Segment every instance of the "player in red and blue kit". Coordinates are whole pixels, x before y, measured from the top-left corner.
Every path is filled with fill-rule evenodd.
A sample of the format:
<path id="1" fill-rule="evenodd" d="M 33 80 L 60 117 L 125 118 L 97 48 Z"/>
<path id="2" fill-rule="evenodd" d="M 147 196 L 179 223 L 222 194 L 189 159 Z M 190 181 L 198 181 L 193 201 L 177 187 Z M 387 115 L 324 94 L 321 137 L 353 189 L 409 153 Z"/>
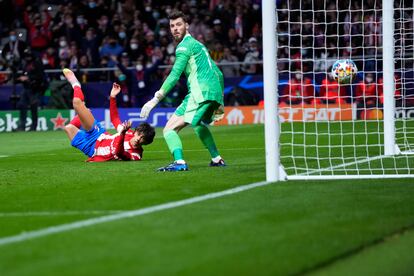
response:
<path id="1" fill-rule="evenodd" d="M 121 88 L 117 83 L 114 83 L 110 94 L 110 115 L 111 121 L 117 130 L 117 134 L 110 134 L 97 122 L 89 109 L 85 106 L 83 93 L 79 82 L 73 72 L 68 69 L 64 69 L 63 73 L 74 89 L 73 106 L 77 114 L 68 125 L 65 126 L 65 131 L 70 141 L 72 146 L 79 149 L 89 157 L 86 161 L 93 162 L 98 162 L 114 160 L 130 160 L 134 161 L 141 160 L 143 152 L 142 145 L 146 145 L 152 143 L 155 135 L 155 129 L 147 123 L 141 123 L 135 130 L 131 130 L 131 123 L 127 122 L 121 123 L 116 103 L 116 95 L 120 94 Z"/>

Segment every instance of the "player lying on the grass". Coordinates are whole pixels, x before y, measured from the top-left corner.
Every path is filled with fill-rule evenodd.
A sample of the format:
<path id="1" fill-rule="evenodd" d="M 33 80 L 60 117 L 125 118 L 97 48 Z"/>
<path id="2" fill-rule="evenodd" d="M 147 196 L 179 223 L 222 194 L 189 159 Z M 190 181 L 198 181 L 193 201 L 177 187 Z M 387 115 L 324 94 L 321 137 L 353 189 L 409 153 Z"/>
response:
<path id="1" fill-rule="evenodd" d="M 80 84 L 75 75 L 70 69 L 63 69 L 63 73 L 74 89 L 73 103 L 73 107 L 77 114 L 68 125 L 65 126 L 65 131 L 73 147 L 77 148 L 89 157 L 86 161 L 97 162 L 115 160 L 141 160 L 143 152 L 142 145 L 146 145 L 152 143 L 155 135 L 155 129 L 147 123 L 142 123 L 134 130 L 130 130 L 131 124 L 130 122 L 121 123 L 118 112 L 116 102 L 116 95 L 120 94 L 121 88 L 117 83 L 114 83 L 110 94 L 110 115 L 111 121 L 117 130 L 117 134 L 110 134 L 97 122 L 89 109 L 85 106 L 83 93 Z"/>
<path id="2" fill-rule="evenodd" d="M 184 159 L 182 142 L 178 134 L 178 132 L 188 125 L 192 126 L 196 134 L 209 152 L 212 158 L 209 165 L 215 167 L 222 167 L 226 165 L 219 153 L 212 135 L 207 125 L 214 121 L 220 120 L 224 116 L 223 97 L 223 92 L 224 86 L 222 73 L 211 58 L 205 46 L 191 36 L 188 31 L 189 27 L 186 15 L 179 11 L 173 11 L 169 16 L 170 30 L 177 44 L 176 49 L 176 57 L 174 65 L 169 75 L 162 85 L 159 91 L 156 92 L 153 98 L 144 105 L 141 110 L 140 116 L 144 118 L 148 117 L 151 110 L 170 92 L 184 71 L 187 78 L 188 94 L 172 116 L 168 121 L 164 129 L 164 138 L 174 159 L 174 162 L 157 170 L 162 171 L 184 171 L 188 170 L 188 166 Z"/>

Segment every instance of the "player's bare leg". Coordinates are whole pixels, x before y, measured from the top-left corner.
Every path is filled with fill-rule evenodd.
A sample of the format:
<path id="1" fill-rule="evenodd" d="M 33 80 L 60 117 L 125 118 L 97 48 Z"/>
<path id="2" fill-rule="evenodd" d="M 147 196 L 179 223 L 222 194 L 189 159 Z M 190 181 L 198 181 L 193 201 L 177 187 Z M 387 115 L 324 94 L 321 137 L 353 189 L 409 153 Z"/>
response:
<path id="1" fill-rule="evenodd" d="M 64 128 L 64 130 L 68 137 L 71 142 L 76 135 L 81 127 L 81 123 L 80 119 L 78 115 L 76 115 Z"/>
<path id="2" fill-rule="evenodd" d="M 70 141 L 74 140 L 73 139 L 79 131 L 79 130 L 80 129 L 75 126 L 69 123 L 70 124 L 67 124 L 64 128 L 65 133 L 66 133 Z"/>
<path id="3" fill-rule="evenodd" d="M 74 90 L 73 105 L 73 107 L 78 115 L 81 122 L 82 127 L 86 130 L 90 130 L 93 126 L 95 119 L 92 114 L 90 110 L 86 107 L 84 101 L 84 97 L 81 88 L 80 83 L 77 79 L 74 73 L 69 69 L 65 68 L 64 70 L 63 68 L 63 73 L 66 78 L 68 81 L 72 86 Z"/>

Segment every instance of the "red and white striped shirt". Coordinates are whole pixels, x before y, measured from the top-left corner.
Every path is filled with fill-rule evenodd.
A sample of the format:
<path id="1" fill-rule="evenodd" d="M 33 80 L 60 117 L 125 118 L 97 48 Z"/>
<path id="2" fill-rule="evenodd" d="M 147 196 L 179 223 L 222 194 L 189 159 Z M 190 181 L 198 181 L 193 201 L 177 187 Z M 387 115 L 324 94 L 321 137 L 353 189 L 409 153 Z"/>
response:
<path id="1" fill-rule="evenodd" d="M 89 162 L 100 162 L 112 160 L 130 160 L 134 161 L 141 160 L 143 152 L 141 145 L 136 149 L 131 146 L 130 140 L 134 137 L 134 130 L 128 130 L 125 134 L 122 140 L 122 134 L 119 133 L 113 134 L 106 132 L 100 135 L 97 140 L 95 146 L 94 155 L 87 160 Z M 117 108 L 116 103 L 116 99 L 111 97 L 110 100 L 110 115 L 111 121 L 115 128 L 117 129 L 122 127 Z M 119 142 L 123 140 L 122 144 Z"/>

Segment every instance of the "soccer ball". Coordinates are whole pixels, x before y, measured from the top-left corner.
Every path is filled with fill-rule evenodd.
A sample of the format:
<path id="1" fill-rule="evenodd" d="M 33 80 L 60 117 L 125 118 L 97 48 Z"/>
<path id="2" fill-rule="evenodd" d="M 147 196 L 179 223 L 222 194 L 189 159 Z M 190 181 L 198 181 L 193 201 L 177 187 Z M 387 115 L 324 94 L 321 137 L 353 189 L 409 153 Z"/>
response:
<path id="1" fill-rule="evenodd" d="M 356 64 L 351 60 L 349 59 L 345 59 L 341 60 L 338 60 L 333 64 L 331 72 L 332 77 L 337 81 L 342 84 L 348 84 L 352 82 L 355 78 L 358 71 Z"/>

